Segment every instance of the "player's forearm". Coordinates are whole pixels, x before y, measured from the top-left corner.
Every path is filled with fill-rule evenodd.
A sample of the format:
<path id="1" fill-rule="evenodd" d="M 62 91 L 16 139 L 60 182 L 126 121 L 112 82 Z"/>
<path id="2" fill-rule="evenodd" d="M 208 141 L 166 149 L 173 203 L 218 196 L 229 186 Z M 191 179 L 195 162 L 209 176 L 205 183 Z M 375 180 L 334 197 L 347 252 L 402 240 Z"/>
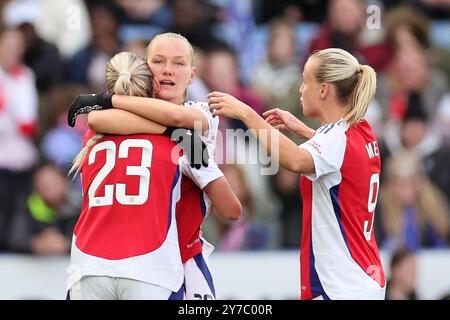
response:
<path id="1" fill-rule="evenodd" d="M 269 124 L 255 112 L 252 108 L 248 107 L 243 112 L 240 118 L 252 132 L 257 138 L 260 143 L 265 147 L 272 159 L 279 162 L 281 166 L 291 171 L 302 173 L 314 173 L 314 165 L 311 157 L 308 152 L 300 148 L 292 141 Z"/>
<path id="2" fill-rule="evenodd" d="M 235 220 L 239 219 L 242 212 L 242 207 L 239 201 L 231 187 L 225 177 L 221 177 L 211 182 L 203 189 L 206 193 L 211 201 L 214 208 L 214 213 L 225 219 L 231 220 Z"/>
<path id="3" fill-rule="evenodd" d="M 315 134 L 316 130 L 313 129 L 305 125 L 300 125 L 292 132 L 296 135 L 301 138 L 311 139 Z"/>
<path id="4" fill-rule="evenodd" d="M 178 105 L 160 99 L 136 97 L 127 96 L 113 95 L 112 102 L 114 108 L 125 110 L 167 126 L 190 128 L 196 128 L 196 126 L 201 126 L 202 133 L 208 129 L 208 121 L 205 115 L 199 110 Z"/>
<path id="5" fill-rule="evenodd" d="M 166 128 L 166 127 L 130 112 L 117 109 L 107 109 L 109 110 L 97 111 L 93 111 L 88 114 L 88 124 L 91 129 L 97 132 L 112 134 L 120 134 L 120 135 L 144 133 L 151 134 L 162 134 Z"/>

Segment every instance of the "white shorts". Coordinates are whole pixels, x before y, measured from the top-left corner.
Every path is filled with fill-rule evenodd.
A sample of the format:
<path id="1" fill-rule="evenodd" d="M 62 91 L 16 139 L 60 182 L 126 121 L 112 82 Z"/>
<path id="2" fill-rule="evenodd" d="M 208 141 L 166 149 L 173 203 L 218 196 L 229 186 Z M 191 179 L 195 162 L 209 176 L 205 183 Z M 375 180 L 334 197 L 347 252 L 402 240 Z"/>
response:
<path id="1" fill-rule="evenodd" d="M 213 246 L 203 239 L 203 251 L 190 259 L 184 263 L 185 280 L 184 285 L 185 300 L 215 300 L 216 298 L 215 289 L 212 275 L 210 271 L 209 262 L 208 258 L 214 248 Z"/>
<path id="2" fill-rule="evenodd" d="M 168 289 L 157 285 L 136 280 L 124 278 L 101 276 L 85 276 L 71 287 L 68 293 L 68 299 L 71 300 L 182 300 L 182 295 L 175 293 Z"/>

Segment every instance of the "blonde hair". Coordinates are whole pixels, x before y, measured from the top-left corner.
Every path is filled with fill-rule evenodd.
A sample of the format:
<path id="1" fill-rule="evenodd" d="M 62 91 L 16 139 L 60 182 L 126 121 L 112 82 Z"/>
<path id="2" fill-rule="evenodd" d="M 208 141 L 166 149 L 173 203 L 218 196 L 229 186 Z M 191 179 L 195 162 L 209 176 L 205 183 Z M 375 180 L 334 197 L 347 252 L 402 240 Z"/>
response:
<path id="1" fill-rule="evenodd" d="M 345 50 L 336 48 L 330 48 L 314 52 L 310 58 L 316 58 L 320 62 L 315 75 L 319 83 L 330 83 L 335 85 L 338 97 L 347 107 L 345 112 L 344 119 L 351 125 L 360 121 L 367 111 L 369 103 L 373 99 L 376 89 L 376 72 L 368 65 L 360 65 L 356 58 Z"/>
<path id="2" fill-rule="evenodd" d="M 146 97 L 153 97 L 153 74 L 145 59 L 131 52 L 121 52 L 112 57 L 107 63 L 105 73 L 106 85 L 108 92 L 116 94 Z M 73 160 L 73 164 L 69 172 L 69 175 L 75 172 L 74 177 L 80 170 L 82 164 L 88 152 L 89 148 L 96 144 L 96 142 L 105 136 L 101 133 L 97 133 L 89 139 L 84 147 Z"/>
<path id="3" fill-rule="evenodd" d="M 393 184 L 396 181 L 398 176 L 405 177 L 410 177 L 416 188 L 415 202 L 414 205 L 417 209 L 419 225 L 423 231 L 427 223 L 432 224 L 441 236 L 446 238 L 449 234 L 450 230 L 450 220 L 448 216 L 448 205 L 443 194 L 429 179 L 424 172 L 420 161 L 416 155 L 406 151 L 395 154 L 388 159 L 386 173 L 386 182 L 381 185 L 380 192 L 380 203 L 382 211 L 384 226 L 389 235 L 397 235 L 401 233 L 404 223 L 404 207 L 395 193 Z"/>

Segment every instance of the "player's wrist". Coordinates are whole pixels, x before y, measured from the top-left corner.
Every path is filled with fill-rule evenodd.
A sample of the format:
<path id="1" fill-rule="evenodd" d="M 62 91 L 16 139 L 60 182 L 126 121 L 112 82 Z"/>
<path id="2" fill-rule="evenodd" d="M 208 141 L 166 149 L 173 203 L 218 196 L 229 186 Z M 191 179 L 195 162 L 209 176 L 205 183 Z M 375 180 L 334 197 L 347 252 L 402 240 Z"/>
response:
<path id="1" fill-rule="evenodd" d="M 251 116 L 254 116 L 258 114 L 249 106 L 243 103 L 242 102 L 243 107 L 241 110 L 239 117 L 239 119 L 245 123 L 253 117 Z"/>
<path id="2" fill-rule="evenodd" d="M 310 139 L 314 136 L 316 131 L 313 129 L 306 126 L 306 129 L 304 135 L 305 138 Z"/>
<path id="3" fill-rule="evenodd" d="M 112 108 L 113 106 L 112 100 L 113 96 L 113 94 L 111 93 L 102 93 L 98 95 L 99 103 L 99 105 L 105 108 L 106 109 Z"/>

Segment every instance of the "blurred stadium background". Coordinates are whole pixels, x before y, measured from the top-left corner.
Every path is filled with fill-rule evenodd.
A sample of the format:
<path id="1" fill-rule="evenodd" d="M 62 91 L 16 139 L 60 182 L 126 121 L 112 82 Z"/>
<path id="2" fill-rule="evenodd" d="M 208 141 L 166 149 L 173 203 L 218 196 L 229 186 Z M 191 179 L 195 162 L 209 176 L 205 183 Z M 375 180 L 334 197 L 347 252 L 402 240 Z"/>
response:
<path id="1" fill-rule="evenodd" d="M 189 99 L 205 101 L 207 93 L 214 90 L 229 92 L 252 106 L 259 113 L 275 106 L 288 110 L 313 127 L 319 124 L 303 117 L 299 105 L 299 88 L 304 61 L 312 51 L 329 47 L 341 47 L 353 53 L 361 62 L 372 65 L 378 73 L 378 87 L 375 101 L 371 104 L 367 117 L 377 133 L 383 165 L 381 186 L 375 221 L 375 231 L 386 271 L 390 278 L 390 298 L 407 299 L 449 299 L 450 290 L 450 0 L 376 1 L 346 0 L 88 0 L 13 0 L 0 2 L 2 22 L 0 30 L 0 299 L 64 299 L 66 275 L 71 235 L 81 204 L 79 181 L 70 181 L 66 175 L 71 161 L 80 148 L 86 124 L 80 120 L 74 129 L 66 126 L 66 113 L 69 105 L 79 93 L 105 92 L 104 71 L 107 60 L 118 51 L 133 51 L 144 56 L 146 44 L 157 33 L 171 31 L 185 35 L 195 47 L 198 75 L 189 90 Z M 301 233 L 301 202 L 299 194 L 299 176 L 283 170 L 274 175 L 261 175 L 264 164 L 254 155 L 249 155 L 245 163 L 221 165 L 244 207 L 243 216 L 239 222 L 228 223 L 209 216 L 202 233 L 217 247 L 211 258 L 219 299 L 297 299 L 299 295 L 299 248 Z M 221 130 L 244 128 L 242 123 L 221 118 Z M 223 143 L 216 154 L 218 162 L 229 162 L 230 152 Z M 250 144 L 244 144 L 237 154 L 245 154 Z"/>

